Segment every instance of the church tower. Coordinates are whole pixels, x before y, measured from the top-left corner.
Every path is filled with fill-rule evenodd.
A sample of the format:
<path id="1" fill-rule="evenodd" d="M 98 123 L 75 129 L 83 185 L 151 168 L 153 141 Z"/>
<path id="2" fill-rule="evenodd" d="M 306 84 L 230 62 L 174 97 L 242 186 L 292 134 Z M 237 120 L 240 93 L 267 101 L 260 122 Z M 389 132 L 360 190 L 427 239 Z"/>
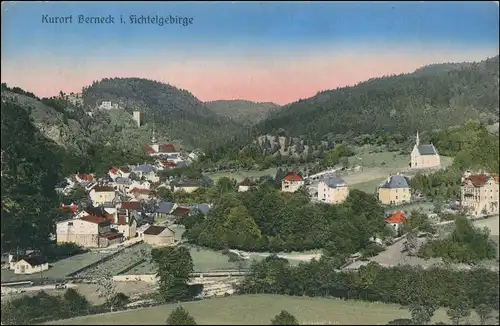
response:
<path id="1" fill-rule="evenodd" d="M 417 130 L 416 139 L 416 146 L 419 146 L 420 145 L 419 134 Z"/>
<path id="2" fill-rule="evenodd" d="M 153 128 L 151 140 L 151 145 L 150 147 L 156 152 L 160 151 L 159 150 L 159 144 L 157 143 L 157 139 L 155 135 L 155 132 L 154 125 L 153 123 Z"/>

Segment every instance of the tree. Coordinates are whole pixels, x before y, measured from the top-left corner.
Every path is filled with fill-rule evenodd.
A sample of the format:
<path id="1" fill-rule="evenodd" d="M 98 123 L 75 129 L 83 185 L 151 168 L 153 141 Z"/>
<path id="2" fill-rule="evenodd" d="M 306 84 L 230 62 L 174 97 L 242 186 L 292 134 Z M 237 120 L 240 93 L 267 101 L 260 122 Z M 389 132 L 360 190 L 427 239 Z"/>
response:
<path id="1" fill-rule="evenodd" d="M 189 294 L 189 287 L 188 282 L 190 278 L 190 273 L 192 273 L 194 268 L 192 258 L 188 249 L 184 247 L 165 247 L 161 248 L 154 248 L 151 252 L 152 261 L 156 266 L 157 275 L 160 279 L 159 284 L 159 293 L 164 302 L 170 302 L 185 299 Z"/>
<path id="2" fill-rule="evenodd" d="M 160 187 L 156 189 L 157 195 L 157 197 L 162 200 L 165 201 L 172 201 L 174 196 L 172 192 L 169 188 L 165 187 Z"/>
<path id="3" fill-rule="evenodd" d="M 271 325 L 300 325 L 295 317 L 295 316 L 284 310 L 283 310 L 271 320 Z"/>
<path id="4" fill-rule="evenodd" d="M 409 310 L 411 314 L 411 319 L 414 324 L 421 325 L 426 325 L 430 323 L 434 314 L 437 309 L 437 306 L 431 303 L 417 303 L 409 305 Z"/>
<path id="5" fill-rule="evenodd" d="M 69 313 L 69 315 L 74 314 L 79 314 L 86 311 L 90 308 L 90 304 L 86 298 L 80 294 L 74 289 L 72 288 L 68 288 L 65 293 L 63 297 Z"/>
<path id="6" fill-rule="evenodd" d="M 485 304 L 481 304 L 474 308 L 474 310 L 477 314 L 479 317 L 481 326 L 482 325 L 486 325 L 486 323 L 488 320 L 493 310 L 489 305 Z"/>
<path id="7" fill-rule="evenodd" d="M 173 310 L 167 319 L 166 322 L 167 325 L 196 325 L 195 319 L 181 306 L 179 306 Z"/>
<path id="8" fill-rule="evenodd" d="M 447 314 L 451 321 L 452 321 L 453 325 L 459 325 L 463 320 L 471 315 L 471 309 L 469 304 L 466 298 L 462 297 L 459 297 L 454 299 L 452 304 L 448 310 L 447 309 Z"/>

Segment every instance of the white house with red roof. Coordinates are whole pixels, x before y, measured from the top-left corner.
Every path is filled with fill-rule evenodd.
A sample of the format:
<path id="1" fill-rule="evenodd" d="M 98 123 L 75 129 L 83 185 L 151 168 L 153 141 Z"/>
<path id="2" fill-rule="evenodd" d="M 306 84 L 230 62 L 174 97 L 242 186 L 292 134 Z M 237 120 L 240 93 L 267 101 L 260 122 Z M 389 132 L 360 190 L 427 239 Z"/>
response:
<path id="1" fill-rule="evenodd" d="M 75 178 L 78 183 L 85 183 L 92 182 L 94 179 L 92 175 L 90 174 L 77 174 L 76 173 Z"/>
<path id="2" fill-rule="evenodd" d="M 56 231 L 57 243 L 63 243 L 72 242 L 83 247 L 89 248 L 96 247 L 106 247 L 110 245 L 123 242 L 123 234 L 111 228 L 111 224 L 108 218 L 100 216 L 90 215 L 87 214 L 79 218 L 58 222 L 56 225 Z"/>
<path id="3" fill-rule="evenodd" d="M 155 134 L 153 129 L 153 134 L 151 139 L 151 143 L 145 150 L 146 154 L 147 154 L 151 156 L 161 156 L 170 159 L 176 159 L 180 156 L 177 150 L 173 144 L 158 144 L 155 135 Z"/>
<path id="4" fill-rule="evenodd" d="M 391 225 L 394 229 L 397 232 L 402 229 L 403 225 L 407 218 L 405 214 L 403 212 L 399 211 L 398 211 L 391 216 L 385 219 L 386 224 Z"/>
<path id="5" fill-rule="evenodd" d="M 478 216 L 481 215 L 494 215 L 499 213 L 499 203 L 500 199 L 499 194 L 499 177 L 485 172 L 476 173 L 474 174 L 467 171 L 463 175 L 461 179 L 461 203 L 462 207 L 467 208 L 470 214 Z"/>
<path id="6" fill-rule="evenodd" d="M 285 176 L 282 181 L 282 185 L 281 190 L 284 192 L 296 192 L 300 187 L 304 186 L 305 183 L 303 178 L 295 173 L 296 172 L 291 172 L 286 175 Z"/>

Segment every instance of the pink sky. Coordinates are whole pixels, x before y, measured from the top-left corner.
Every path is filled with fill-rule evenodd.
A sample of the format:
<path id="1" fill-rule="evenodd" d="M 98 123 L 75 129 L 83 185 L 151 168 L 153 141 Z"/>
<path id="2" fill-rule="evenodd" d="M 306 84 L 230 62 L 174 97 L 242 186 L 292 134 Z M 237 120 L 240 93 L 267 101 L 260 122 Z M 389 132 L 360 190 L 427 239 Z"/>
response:
<path id="1" fill-rule="evenodd" d="M 315 95 L 318 91 L 350 85 L 375 77 L 410 72 L 426 64 L 446 62 L 475 61 L 484 59 L 498 54 L 498 52 L 481 50 L 469 51 L 400 51 L 387 49 L 387 53 L 368 53 L 364 51 L 325 51 L 321 54 L 297 54 L 295 58 L 281 55 L 266 55 L 265 59 L 249 56 L 232 59 L 225 59 L 215 56 L 205 56 L 204 60 L 196 56 L 154 55 L 137 55 L 133 60 L 125 58 L 105 59 L 101 56 L 93 55 L 78 59 L 72 56 L 60 59 L 50 55 L 38 55 L 36 59 L 26 57 L 7 62 L 2 60 L 2 82 L 6 82 L 11 86 L 17 86 L 41 96 L 54 96 L 61 90 L 65 92 L 79 92 L 83 86 L 105 77 L 140 77 L 161 81 L 189 91 L 202 101 L 237 99 L 284 104 Z"/>

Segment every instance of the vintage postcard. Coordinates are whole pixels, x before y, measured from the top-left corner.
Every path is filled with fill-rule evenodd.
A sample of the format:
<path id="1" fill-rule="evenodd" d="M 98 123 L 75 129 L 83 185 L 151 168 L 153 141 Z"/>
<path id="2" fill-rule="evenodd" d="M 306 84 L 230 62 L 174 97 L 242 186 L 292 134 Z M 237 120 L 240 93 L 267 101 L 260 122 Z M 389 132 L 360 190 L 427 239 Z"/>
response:
<path id="1" fill-rule="evenodd" d="M 499 324 L 499 1 L 454 2 L 212 1 L 63 1 L 3 1 L 1 8 L 1 261 L 2 325 L 55 324 L 280 325 L 377 325 Z"/>

